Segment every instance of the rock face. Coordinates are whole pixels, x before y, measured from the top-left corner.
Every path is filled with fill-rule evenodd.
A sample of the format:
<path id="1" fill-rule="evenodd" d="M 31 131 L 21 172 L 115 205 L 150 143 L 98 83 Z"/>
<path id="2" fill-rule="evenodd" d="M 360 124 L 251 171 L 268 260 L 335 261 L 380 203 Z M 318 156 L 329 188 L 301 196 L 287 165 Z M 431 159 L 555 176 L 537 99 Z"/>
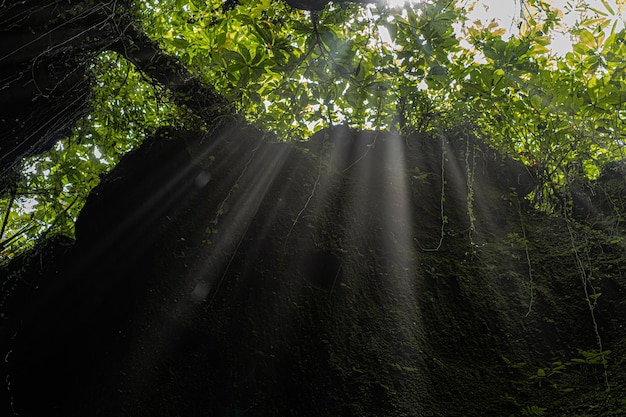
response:
<path id="1" fill-rule="evenodd" d="M 422 416 L 619 415 L 624 412 L 626 333 L 624 326 L 624 242 L 619 235 L 532 211 L 520 198 L 532 189 L 533 179 L 526 170 L 476 142 L 451 133 L 448 137 L 400 137 L 384 132 L 354 132 L 340 126 L 321 132 L 308 141 L 295 144 L 263 142 L 261 133 L 247 126 L 234 126 L 206 139 L 187 132 L 163 131 L 120 163 L 92 193 L 77 223 L 76 243 L 53 268 L 32 276 L 32 292 L 15 292 L 2 333 L 8 389 L 4 406 L 24 416 Z M 22 258 L 3 271 L 4 282 L 21 270 L 36 270 L 47 263 L 44 256 L 28 268 Z"/>

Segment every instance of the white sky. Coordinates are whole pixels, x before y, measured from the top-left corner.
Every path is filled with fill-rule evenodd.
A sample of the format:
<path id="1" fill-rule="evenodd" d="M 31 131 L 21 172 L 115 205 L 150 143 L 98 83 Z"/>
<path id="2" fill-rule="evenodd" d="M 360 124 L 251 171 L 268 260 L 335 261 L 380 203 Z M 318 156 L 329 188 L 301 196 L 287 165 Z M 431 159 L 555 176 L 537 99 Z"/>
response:
<path id="1" fill-rule="evenodd" d="M 472 13 L 468 15 L 471 21 L 476 20 L 481 20 L 485 26 L 493 19 L 496 19 L 500 26 L 515 33 L 520 15 L 520 0 L 480 0 L 478 5 L 474 9 Z M 571 50 L 571 42 L 567 36 L 554 33 L 551 48 L 553 52 L 563 55 Z M 613 17 L 618 20 L 618 28 L 624 27 L 624 16 L 619 16 L 618 6 L 616 4 L 616 0 L 605 0 L 617 15 Z M 585 0 L 588 5 L 609 15 L 609 13 L 603 4 L 601 0 Z M 547 0 L 551 5 L 565 13 L 566 9 L 565 6 L 568 0 Z M 564 14 L 563 22 L 568 25 L 573 24 L 578 16 L 575 12 L 570 14 Z M 569 3 L 576 4 L 577 0 L 569 0 Z M 468 3 L 473 0 L 468 0 Z"/>
<path id="2" fill-rule="evenodd" d="M 518 30 L 517 25 L 521 21 L 520 14 L 521 0 L 478 0 L 471 13 L 467 15 L 470 22 L 480 20 L 485 27 L 494 19 L 500 27 L 506 29 L 505 39 L 511 34 L 515 34 Z M 573 11 L 569 13 L 566 7 L 567 2 L 573 5 L 585 2 L 588 6 L 606 14 L 606 17 L 617 21 L 617 30 L 624 28 L 625 14 L 620 12 L 616 3 L 621 3 L 626 6 L 626 0 L 605 0 L 615 13 L 613 17 L 603 4 L 603 0 L 546 0 L 553 7 L 562 11 L 564 15 L 560 23 L 570 27 L 581 17 L 579 12 Z M 568 34 L 552 33 L 552 44 L 548 46 L 552 52 L 562 56 L 572 50 L 572 43 Z M 407 2 L 417 3 L 421 0 L 386 0 L 390 5 L 400 7 Z M 383 41 L 393 45 L 393 41 L 384 27 L 379 27 L 380 34 Z M 471 5 L 476 0 L 465 0 L 465 4 Z"/>

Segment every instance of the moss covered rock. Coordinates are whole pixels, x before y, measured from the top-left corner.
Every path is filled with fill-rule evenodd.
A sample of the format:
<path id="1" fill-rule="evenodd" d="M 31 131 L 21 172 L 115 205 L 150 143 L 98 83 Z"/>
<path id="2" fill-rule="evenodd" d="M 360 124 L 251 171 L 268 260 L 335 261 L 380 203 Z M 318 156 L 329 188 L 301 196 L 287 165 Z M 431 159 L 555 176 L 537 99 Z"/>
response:
<path id="1" fill-rule="evenodd" d="M 77 241 L 60 266 L 41 279 L 48 282 L 31 296 L 18 296 L 28 306 L 8 319 L 18 330 L 4 341 L 10 401 L 20 415 L 105 416 L 523 416 L 620 415 L 624 413 L 625 363 L 624 239 L 615 230 L 535 211 L 522 197 L 533 189 L 535 180 L 527 170 L 465 135 L 400 137 L 386 132 L 355 132 L 340 126 L 320 132 L 309 141 L 293 144 L 266 141 L 256 129 L 239 125 L 224 129 L 209 138 L 187 132 L 163 131 L 121 162 L 90 196 L 77 224 Z"/>

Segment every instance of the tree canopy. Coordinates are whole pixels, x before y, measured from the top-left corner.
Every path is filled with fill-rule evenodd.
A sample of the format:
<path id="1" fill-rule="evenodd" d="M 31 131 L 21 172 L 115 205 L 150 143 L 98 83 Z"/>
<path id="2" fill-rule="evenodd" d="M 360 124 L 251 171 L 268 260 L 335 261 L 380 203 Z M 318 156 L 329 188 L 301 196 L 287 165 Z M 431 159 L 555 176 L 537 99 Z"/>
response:
<path id="1" fill-rule="evenodd" d="M 550 211 L 562 188 L 575 179 L 595 179 L 608 162 L 624 160 L 626 77 L 626 32 L 621 25 L 622 1 L 616 4 L 601 0 L 597 9 L 582 1 L 571 1 L 561 10 L 542 0 L 519 1 L 520 17 L 509 30 L 495 22 L 469 21 L 468 14 L 479 2 L 451 0 L 407 2 L 401 7 L 380 2 L 373 4 L 332 2 L 323 9 L 311 12 L 297 9 L 280 0 L 149 0 L 109 9 L 111 21 L 132 26 L 144 33 L 193 76 L 225 100 L 212 103 L 223 108 L 218 117 L 209 117 L 180 98 L 182 93 L 150 73 L 150 68 L 171 65 L 158 60 L 140 68 L 124 54 L 134 47 L 132 38 L 123 42 L 123 47 L 94 51 L 87 63 L 91 100 L 89 111 L 74 125 L 71 133 L 48 151 L 24 160 L 21 169 L 2 179 L 0 256 L 8 258 L 51 233 L 72 233 L 74 221 L 88 193 L 123 154 L 135 147 L 161 125 L 209 132 L 230 117 L 242 117 L 280 140 L 303 140 L 326 127 L 342 123 L 356 129 L 392 130 L 407 135 L 413 132 L 437 134 L 454 127 L 481 138 L 496 149 L 524 163 L 539 178 L 536 190 L 528 197 L 539 207 Z M 565 32 L 572 41 L 572 50 L 562 55 L 549 49 L 552 34 Z M 68 19 L 80 16 L 88 1 L 73 2 Z M 2 2 L 0 13 L 8 17 L 14 6 Z M 575 25 L 564 25 L 565 16 L 576 16 Z"/>

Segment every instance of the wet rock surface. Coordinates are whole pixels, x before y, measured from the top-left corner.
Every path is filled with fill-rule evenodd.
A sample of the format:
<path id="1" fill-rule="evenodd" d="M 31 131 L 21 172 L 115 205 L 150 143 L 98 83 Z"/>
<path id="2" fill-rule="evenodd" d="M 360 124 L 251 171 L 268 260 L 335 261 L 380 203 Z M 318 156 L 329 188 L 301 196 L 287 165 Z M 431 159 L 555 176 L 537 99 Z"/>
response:
<path id="1" fill-rule="evenodd" d="M 2 272 L 3 283 L 19 271 L 29 271 L 32 290 L 17 290 L 7 299 L 2 333 L 3 373 L 9 382 L 2 407 L 25 416 L 448 416 L 520 415 L 533 407 L 546 408 L 548 415 L 609 415 L 624 406 L 625 310 L 624 243 L 615 232 L 534 212 L 522 199 L 535 183 L 529 171 L 476 142 L 451 133 L 446 137 L 401 137 L 385 132 L 355 132 L 342 126 L 320 132 L 310 140 L 294 144 L 267 142 L 260 131 L 238 124 L 206 138 L 191 132 L 162 131 L 125 159 L 94 189 L 77 223 L 76 242 L 59 253 L 54 264 L 47 257 L 16 260 Z"/>

